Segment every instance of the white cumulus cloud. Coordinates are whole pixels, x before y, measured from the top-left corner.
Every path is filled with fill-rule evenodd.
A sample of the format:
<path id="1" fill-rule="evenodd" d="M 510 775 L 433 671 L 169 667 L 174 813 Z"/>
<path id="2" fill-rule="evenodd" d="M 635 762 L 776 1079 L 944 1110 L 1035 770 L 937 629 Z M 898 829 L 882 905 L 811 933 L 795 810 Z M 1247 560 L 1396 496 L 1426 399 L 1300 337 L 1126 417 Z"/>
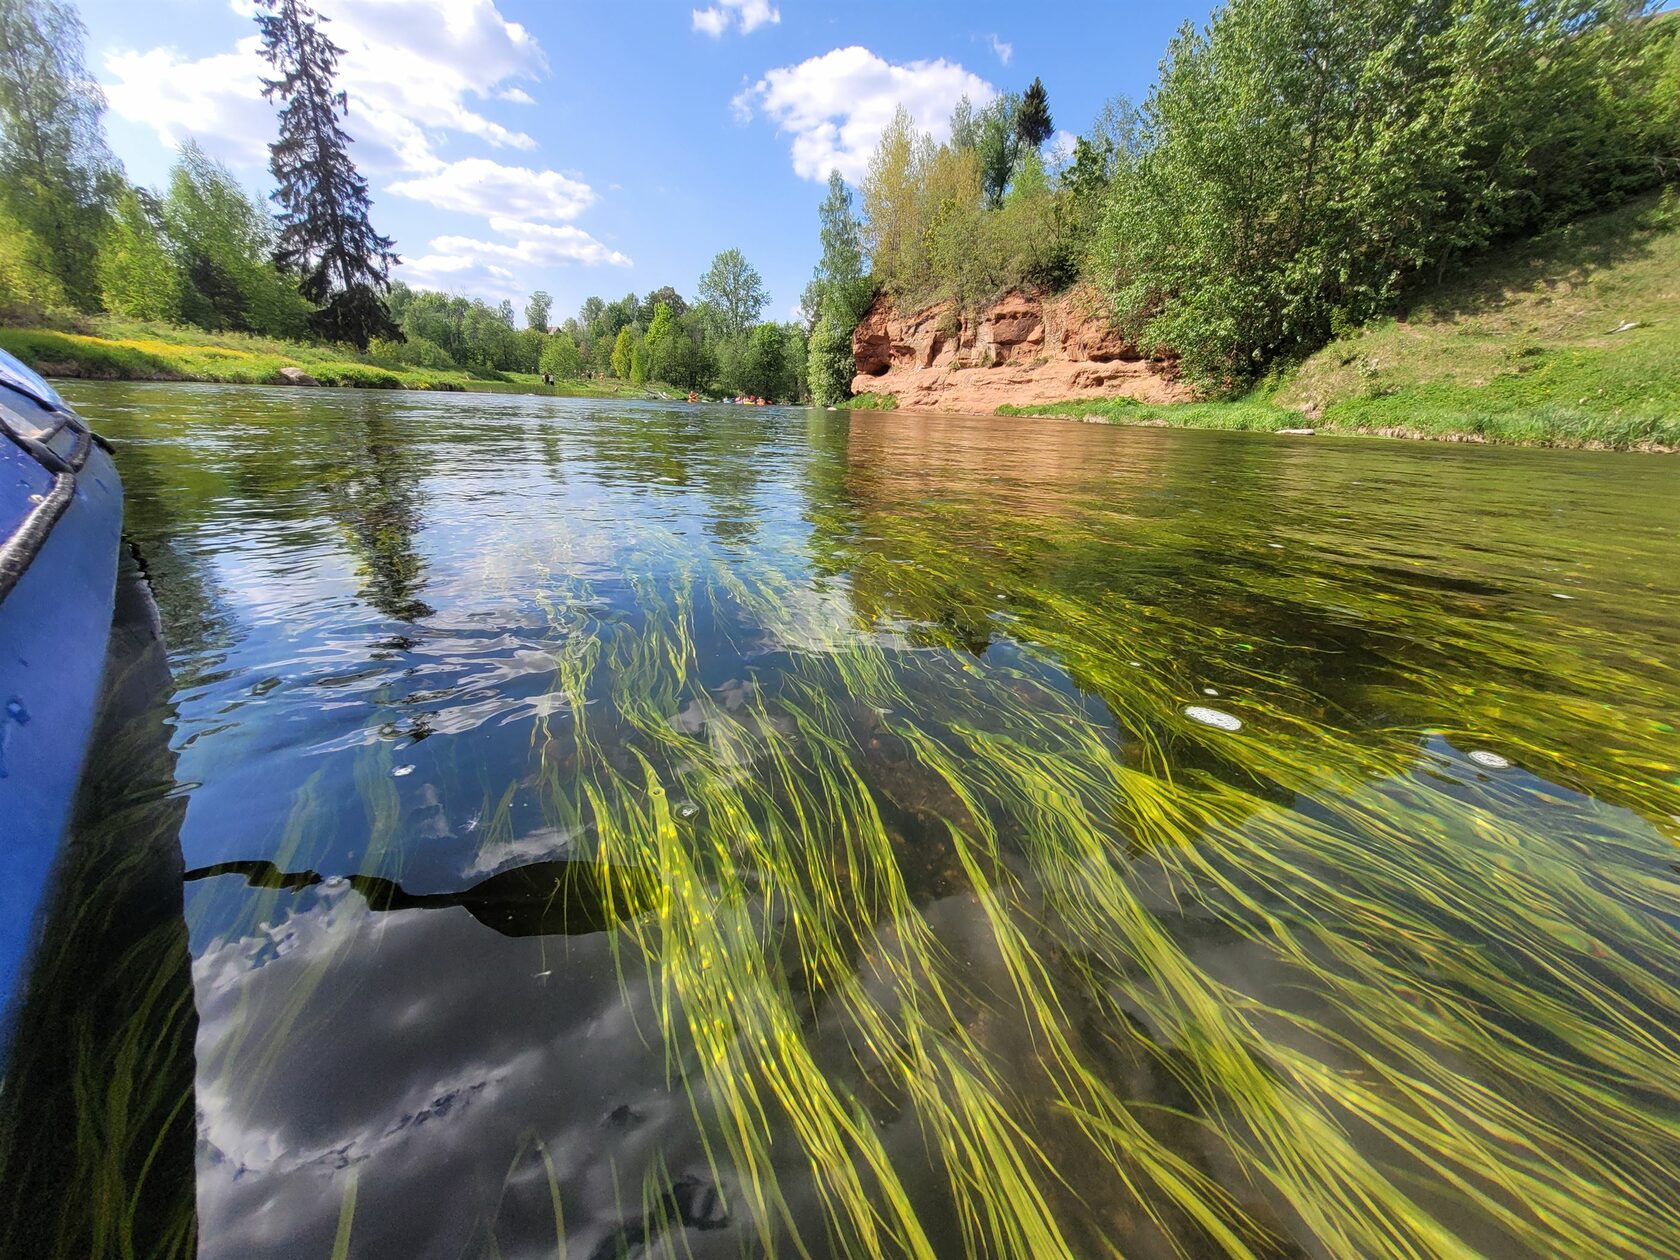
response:
<path id="1" fill-rule="evenodd" d="M 590 185 L 559 171 L 506 165 L 487 158 L 468 158 L 439 166 L 435 171 L 391 183 L 390 191 L 444 209 L 488 218 L 495 214 L 505 218 L 544 220 L 569 220 L 576 217 L 597 199 Z"/>
<path id="2" fill-rule="evenodd" d="M 720 38 L 733 22 L 742 34 L 747 34 L 763 25 L 780 23 L 780 11 L 768 0 L 719 0 L 718 4 L 702 9 L 694 9 L 691 15 L 692 29 L 715 38 Z"/>
<path id="3" fill-rule="evenodd" d="M 495 0 L 313 0 L 331 39 L 342 47 L 338 80 L 350 99 L 345 128 L 355 141 L 354 160 L 390 193 L 483 220 L 497 240 L 462 234 L 436 237 L 402 264 L 397 276 L 411 285 L 442 288 L 489 298 L 518 297 L 533 268 L 566 264 L 630 266 L 630 259 L 569 222 L 598 200 L 595 190 L 576 174 L 478 156 L 450 159 L 443 146 L 463 139 L 501 150 L 533 151 L 536 140 L 483 114 L 480 103 L 491 99 L 524 106 L 537 103 L 521 83 L 538 81 L 549 70 L 546 56 L 530 31 L 502 15 Z M 212 154 L 243 166 L 263 165 L 276 128 L 275 107 L 261 98 L 261 79 L 271 74 L 253 32 L 226 50 L 192 58 L 169 47 L 117 50 L 106 56 L 104 86 L 115 113 L 151 126 L 166 145 L 195 138 Z M 778 17 L 765 0 L 722 0 L 744 29 Z M 236 14 L 253 15 L 253 0 L 227 0 Z"/>
<path id="4" fill-rule="evenodd" d="M 473 137 L 499 148 L 533 150 L 536 141 L 481 114 L 471 103 L 516 78 L 535 79 L 547 70 L 546 57 L 528 30 L 502 17 L 492 0 L 318 0 L 330 37 L 343 48 L 338 77 L 350 100 L 346 129 L 355 138 L 357 163 L 369 172 L 427 170 L 437 167 L 436 139 L 453 132 Z M 261 58 L 255 34 L 238 40 L 232 50 L 189 59 L 170 47 L 114 51 L 105 58 L 107 96 L 115 113 L 153 127 L 166 145 L 194 135 L 215 155 L 246 165 L 262 164 L 275 127 L 273 108 L 261 99 L 260 79 L 273 72 Z M 231 0 L 231 7 L 243 16 L 252 12 L 248 0 Z"/>
<path id="5" fill-rule="evenodd" d="M 428 252 L 403 264 L 397 277 L 414 286 L 468 292 L 495 298 L 516 298 L 529 287 L 519 279 L 533 268 L 569 265 L 631 267 L 632 260 L 574 225 L 548 225 L 496 217 L 488 225 L 506 240 L 487 240 L 458 235 L 439 236 L 429 241 Z"/>
<path id="6" fill-rule="evenodd" d="M 492 230 L 513 237 L 515 257 L 534 259 L 541 264 L 550 265 L 570 263 L 627 267 L 632 265 L 632 260 L 622 253 L 607 246 L 586 232 L 572 225 L 547 226 L 492 217 L 490 224 Z"/>
<path id="7" fill-rule="evenodd" d="M 795 65 L 773 69 L 734 98 L 733 109 L 742 121 L 759 114 L 793 137 L 791 151 L 795 173 L 822 182 L 833 168 L 854 183 L 866 173 L 869 157 L 898 106 L 902 104 L 917 127 L 941 140 L 948 136 L 950 113 L 964 94 L 978 108 L 998 95 L 994 86 L 957 63 L 941 59 L 892 64 L 860 45 L 833 50 Z"/>
<path id="8" fill-rule="evenodd" d="M 511 269 L 464 254 L 448 255 L 433 252 L 405 261 L 392 277 L 416 288 L 468 294 L 487 300 L 519 299 L 527 290 Z"/>

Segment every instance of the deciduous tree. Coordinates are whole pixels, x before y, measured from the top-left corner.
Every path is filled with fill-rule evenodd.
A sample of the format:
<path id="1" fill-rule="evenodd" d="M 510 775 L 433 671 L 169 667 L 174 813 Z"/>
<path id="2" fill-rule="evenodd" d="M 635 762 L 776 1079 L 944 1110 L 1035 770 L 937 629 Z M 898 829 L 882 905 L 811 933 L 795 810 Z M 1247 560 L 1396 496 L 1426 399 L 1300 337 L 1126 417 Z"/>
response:
<path id="1" fill-rule="evenodd" d="M 738 249 L 731 248 L 716 255 L 699 284 L 699 294 L 712 310 L 717 333 L 724 338 L 743 337 L 757 320 L 768 300 L 760 275 Z"/>
<path id="2" fill-rule="evenodd" d="M 583 375 L 583 364 L 577 345 L 569 334 L 562 332 L 546 338 L 539 360 L 539 370 L 551 374 L 557 379 L 570 380 L 580 379 Z"/>
<path id="3" fill-rule="evenodd" d="M 270 257 L 274 243 L 274 222 L 245 191 L 231 172 L 190 142 L 184 145 L 172 169 L 162 212 L 179 270 L 180 313 L 185 321 L 209 329 L 250 331 L 278 337 L 299 337 L 307 332 L 310 311 L 291 278 L 281 275 Z"/>
<path id="4" fill-rule="evenodd" d="M 547 333 L 552 305 L 552 299 L 547 292 L 539 290 L 530 295 L 525 308 L 526 327 Z"/>
<path id="5" fill-rule="evenodd" d="M 1503 236 L 1535 230 L 1613 201 L 1656 178 L 1637 110 L 1623 108 L 1641 42 L 1658 23 L 1635 20 L 1638 7 L 1560 0 L 1465 5 L 1451 0 L 1230 0 L 1203 30 L 1187 26 L 1170 45 L 1159 82 L 1147 102 L 1141 154 L 1114 183 L 1100 236 L 1101 259 L 1124 328 L 1143 344 L 1171 346 L 1189 376 L 1216 388 L 1249 380 L 1276 359 L 1305 352 L 1391 306 L 1412 277 L 1437 277 L 1455 260 Z"/>
<path id="6" fill-rule="evenodd" d="M 631 374 L 634 337 L 631 328 L 627 326 L 619 330 L 610 358 L 611 373 L 620 379 L 628 380 Z"/>
<path id="7" fill-rule="evenodd" d="M 174 321 L 180 318 L 179 284 L 176 266 L 165 243 L 161 209 L 150 196 L 131 188 L 118 198 L 99 256 L 100 299 L 107 310 L 137 319 Z"/>
<path id="8" fill-rule="evenodd" d="M 21 266 L 49 268 L 66 296 L 83 309 L 95 308 L 99 299 L 98 250 L 106 229 L 109 206 L 122 187 L 118 166 L 108 150 L 102 133 L 103 95 L 82 61 L 86 31 L 73 6 L 60 0 L 0 0 L 0 207 L 41 246 L 20 251 Z"/>
<path id="9" fill-rule="evenodd" d="M 817 290 L 817 323 L 823 330 L 820 342 L 813 329 L 808 355 L 807 374 L 811 396 L 819 405 L 832 405 L 850 396 L 850 384 L 855 371 L 851 348 L 852 333 L 873 297 L 874 281 L 866 274 L 860 227 L 853 214 L 851 193 L 837 170 L 830 173 L 828 192 L 820 208 L 822 254 L 813 280 Z"/>

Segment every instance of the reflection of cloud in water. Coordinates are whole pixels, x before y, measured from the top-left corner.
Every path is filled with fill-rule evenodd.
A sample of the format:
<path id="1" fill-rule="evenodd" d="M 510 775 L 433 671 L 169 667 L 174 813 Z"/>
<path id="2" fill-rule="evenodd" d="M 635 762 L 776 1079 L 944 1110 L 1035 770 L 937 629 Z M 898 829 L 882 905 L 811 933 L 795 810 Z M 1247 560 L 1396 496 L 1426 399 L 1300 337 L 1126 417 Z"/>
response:
<path id="1" fill-rule="evenodd" d="M 529 1140 L 543 1140 L 561 1183 L 569 1247 L 583 1256 L 622 1223 L 617 1203 L 640 1204 L 643 1174 L 661 1159 L 670 1176 L 711 1180 L 681 1086 L 670 1087 L 648 990 L 638 982 L 621 987 L 607 936 L 510 938 L 488 930 L 460 910 L 417 910 L 371 915 L 358 897 L 329 890 L 305 897 L 266 933 L 214 943 L 195 966 L 200 1013 L 200 1206 L 205 1258 L 330 1254 L 350 1166 L 356 1167 L 356 1254 L 447 1257 L 477 1251 L 493 1227 L 502 1255 L 553 1254 L 554 1224 L 543 1162 Z M 725 1228 L 703 1236 L 723 1241 L 716 1254 L 738 1251 L 737 1231 Z"/>
<path id="2" fill-rule="evenodd" d="M 662 1040 L 659 1009 L 634 954 L 620 973 L 609 935 L 508 937 L 489 930 L 458 909 L 369 911 L 360 896 L 338 883 L 306 889 L 267 929 L 211 943 L 194 965 L 199 1012 L 199 1204 L 204 1259 L 330 1254 L 352 1169 L 356 1181 L 353 1254 L 451 1257 L 479 1252 L 493 1235 L 502 1256 L 554 1255 L 554 1216 L 539 1140 L 552 1160 L 562 1199 L 569 1255 L 612 1255 L 639 1236 L 645 1178 L 664 1199 L 663 1211 L 693 1257 L 735 1257 L 757 1237 L 727 1166 L 719 1186 L 707 1162 L 678 1066 L 690 1072 L 696 1107 L 709 1111 L 706 1091 L 685 1047 Z M 844 1021 L 819 1012 L 809 1034 L 823 1068 L 874 1110 L 882 1145 L 918 1200 L 924 1223 L 949 1226 L 914 1112 L 853 1053 Z M 978 900 L 966 892 L 927 907 L 942 936 L 966 961 L 972 992 L 1002 995 L 1009 986 Z M 778 1116 L 765 1133 L 788 1206 L 820 1253 L 820 1215 L 804 1150 Z M 992 1018 L 984 1001 L 966 1009 L 995 1051 L 1026 1054 L 1023 1035 Z M 891 986 L 866 955 L 858 976 L 869 987 Z M 897 929 L 885 922 L 877 928 L 884 949 Z"/>
<path id="3" fill-rule="evenodd" d="M 582 829 L 543 827 L 509 840 L 490 843 L 481 848 L 463 869 L 465 875 L 474 877 L 492 874 L 543 860 L 568 856 L 573 851 L 576 840 L 584 834 Z"/>

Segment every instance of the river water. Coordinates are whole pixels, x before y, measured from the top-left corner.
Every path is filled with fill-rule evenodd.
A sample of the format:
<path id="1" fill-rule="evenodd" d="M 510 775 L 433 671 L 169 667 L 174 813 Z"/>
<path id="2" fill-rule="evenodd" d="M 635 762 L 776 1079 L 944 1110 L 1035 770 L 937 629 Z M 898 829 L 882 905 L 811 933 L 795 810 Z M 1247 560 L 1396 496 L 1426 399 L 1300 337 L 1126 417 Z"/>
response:
<path id="1" fill-rule="evenodd" d="M 969 419 L 498 397 L 79 383 L 65 392 L 118 449 L 132 539 L 161 610 L 173 687 L 100 752 L 71 924 L 53 944 L 65 1055 L 29 1141 L 63 1167 L 31 1203 L 32 1255 L 102 1246 L 209 1257 L 716 1256 L 1660 1256 L 1680 1249 L 1680 464 L 1654 457 Z M 148 891 L 124 914 L 88 911 L 118 876 Z"/>

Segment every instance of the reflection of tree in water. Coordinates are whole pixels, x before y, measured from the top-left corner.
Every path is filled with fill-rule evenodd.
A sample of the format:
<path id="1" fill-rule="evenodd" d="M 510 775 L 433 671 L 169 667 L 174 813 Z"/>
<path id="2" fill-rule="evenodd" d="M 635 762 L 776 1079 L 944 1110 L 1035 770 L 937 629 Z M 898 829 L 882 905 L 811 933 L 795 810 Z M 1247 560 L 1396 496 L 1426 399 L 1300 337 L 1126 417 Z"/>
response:
<path id="1" fill-rule="evenodd" d="M 1361 485 L 1370 465 L 1322 463 L 1298 474 L 1278 448 L 1247 441 L 1213 443 L 1198 435 L 1133 430 L 1122 441 L 1084 426 L 1044 425 L 1041 440 L 1010 458 L 991 428 L 944 424 L 934 431 L 852 417 L 844 433 L 828 434 L 834 460 L 814 461 L 808 497 L 813 553 L 823 573 L 841 577 L 861 623 L 895 628 L 915 642 L 982 656 L 992 643 L 1027 644 L 1056 661 L 1078 688 L 1106 701 L 1121 729 L 1141 735 L 1163 769 L 1198 768 L 1275 799 L 1286 799 L 1254 765 L 1212 765 L 1206 747 L 1174 738 L 1184 704 L 1240 705 L 1245 720 L 1283 726 L 1299 759 L 1319 758 L 1312 777 L 1335 771 L 1382 777 L 1411 762 L 1425 731 L 1546 750 L 1551 762 L 1529 766 L 1558 782 L 1664 819 L 1669 812 L 1638 767 L 1662 758 L 1628 746 L 1644 735 L 1596 702 L 1606 695 L 1655 700 L 1660 689 L 1623 668 L 1637 653 L 1621 634 L 1595 633 L 1593 651 L 1567 650 L 1554 634 L 1537 633 L 1518 591 L 1527 574 L 1489 567 L 1488 539 L 1470 529 L 1454 535 L 1451 504 L 1442 504 L 1434 567 L 1406 565 L 1404 540 L 1391 536 L 1402 505 Z M 1560 727 L 1546 719 L 1561 703 L 1587 720 Z M 1333 733 L 1339 763 L 1324 761 L 1312 740 Z M 1322 520 L 1325 502 L 1337 502 L 1345 530 Z M 1521 516 L 1504 527 L 1516 543 L 1529 525 Z"/>
<path id="2" fill-rule="evenodd" d="M 709 508 L 706 531 L 726 545 L 744 545 L 756 540 L 761 509 L 754 500 L 771 465 L 769 451 L 780 420 L 742 410 L 699 412 L 688 410 L 639 413 L 607 420 L 573 434 L 568 453 L 601 484 L 657 493 L 666 488 L 698 490 Z"/>
<path id="3" fill-rule="evenodd" d="M 414 541 L 422 526 L 423 480 L 428 467 L 422 444 L 414 440 L 380 400 L 368 400 L 359 417 L 334 430 L 333 459 L 321 468 L 329 514 L 344 528 L 350 545 L 358 558 L 365 583 L 360 594 L 376 609 L 396 621 L 415 622 L 431 615 L 434 610 L 419 597 L 424 585 L 424 561 Z"/>
<path id="4" fill-rule="evenodd" d="M 197 549 L 198 526 L 211 509 L 215 493 L 214 479 L 200 466 L 182 461 L 163 472 L 147 443 L 134 442 L 122 444 L 116 456 L 124 485 L 124 532 L 136 545 L 142 565 L 157 595 L 165 640 L 179 665 L 178 681 L 184 687 L 194 685 L 216 662 L 209 655 L 227 648 L 232 627 L 205 555 Z"/>

